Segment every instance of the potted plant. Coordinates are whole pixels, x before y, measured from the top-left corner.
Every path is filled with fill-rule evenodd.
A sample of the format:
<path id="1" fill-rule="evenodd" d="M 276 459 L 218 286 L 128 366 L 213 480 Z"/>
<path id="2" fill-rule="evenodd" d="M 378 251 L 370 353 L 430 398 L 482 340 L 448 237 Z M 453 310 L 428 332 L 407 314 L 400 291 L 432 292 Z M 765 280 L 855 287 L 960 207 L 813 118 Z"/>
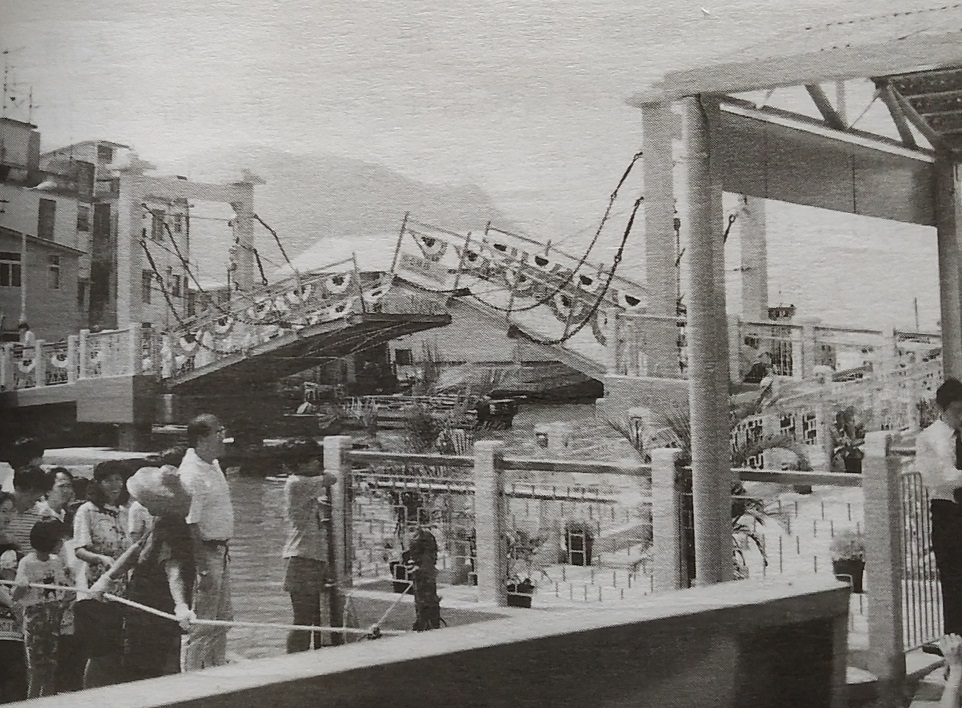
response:
<path id="1" fill-rule="evenodd" d="M 530 608 L 534 589 L 534 584 L 530 577 L 535 555 L 545 539 L 537 535 L 531 535 L 522 530 L 513 529 L 506 534 L 507 551 L 509 574 L 507 585 L 507 602 L 509 606 L 523 607 Z M 525 576 L 523 579 L 517 569 L 523 563 Z"/>
<path id="2" fill-rule="evenodd" d="M 862 533 L 851 529 L 847 529 L 838 533 L 832 540 L 830 548 L 832 556 L 833 572 L 837 578 L 851 584 L 853 593 L 863 593 L 863 575 L 865 564 L 865 539 Z"/>
<path id="3" fill-rule="evenodd" d="M 594 533 L 592 528 L 585 520 L 568 520 L 565 525 L 566 562 L 578 566 L 591 566 Z"/>
<path id="4" fill-rule="evenodd" d="M 833 465 L 840 468 L 849 473 L 861 473 L 864 453 L 861 447 L 864 443 L 864 425 L 857 421 L 854 407 L 850 406 L 837 414 L 835 425 L 832 431 L 833 435 Z"/>

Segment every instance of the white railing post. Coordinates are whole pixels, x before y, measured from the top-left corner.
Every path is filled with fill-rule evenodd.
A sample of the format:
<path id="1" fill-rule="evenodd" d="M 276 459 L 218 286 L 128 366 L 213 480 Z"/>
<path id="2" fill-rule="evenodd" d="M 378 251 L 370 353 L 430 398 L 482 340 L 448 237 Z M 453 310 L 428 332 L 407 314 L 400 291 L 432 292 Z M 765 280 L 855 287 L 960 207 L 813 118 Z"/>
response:
<path id="1" fill-rule="evenodd" d="M 879 692 L 884 704 L 884 696 L 897 692 L 906 672 L 904 642 L 903 638 L 902 575 L 903 562 L 901 536 L 902 523 L 899 484 L 901 464 L 899 457 L 889 455 L 892 438 L 888 432 L 869 432 L 866 438 L 862 477 L 864 500 L 866 570 L 870 597 L 870 610 L 868 614 L 869 643 L 868 670 L 877 676 L 879 681 Z"/>
<path id="2" fill-rule="evenodd" d="M 337 481 L 330 490 L 331 507 L 330 511 L 332 538 L 328 541 L 334 544 L 334 567 L 332 571 L 333 580 L 339 588 L 349 588 L 352 584 L 353 543 L 352 532 L 353 527 L 351 501 L 353 497 L 352 488 L 352 466 L 347 454 L 351 449 L 352 438 L 348 436 L 329 436 L 324 438 L 324 469 L 337 477 Z M 336 606 L 331 608 L 331 626 L 339 626 L 343 624 L 343 605 L 335 602 Z"/>
<path id="3" fill-rule="evenodd" d="M 46 356 L 44 350 L 44 340 L 37 339 L 34 348 L 34 373 L 35 387 L 42 387 L 46 385 L 46 371 L 47 365 Z"/>
<path id="4" fill-rule="evenodd" d="M 89 329 L 81 329 L 79 333 L 78 346 L 78 357 L 79 361 L 78 378 L 81 379 L 87 378 L 87 367 L 89 359 L 88 344 Z"/>
<path id="5" fill-rule="evenodd" d="M 7 343 L 0 345 L 0 390 L 7 391 L 13 390 L 15 383 L 14 367 L 15 365 L 13 353 L 13 344 Z"/>
<path id="6" fill-rule="evenodd" d="M 128 355 L 127 370 L 130 375 L 136 375 L 141 373 L 142 365 L 142 351 L 141 347 L 142 341 L 142 327 L 131 325 L 128 331 L 128 344 L 129 348 Z"/>
<path id="7" fill-rule="evenodd" d="M 800 345 L 801 359 L 793 361 L 793 367 L 798 366 L 798 373 L 793 377 L 807 380 L 811 379 L 814 375 L 814 368 L 816 364 L 818 348 L 819 343 L 816 334 L 816 326 L 822 321 L 817 318 L 805 318 L 798 320 L 801 325 Z"/>
<path id="8" fill-rule="evenodd" d="M 740 317 L 734 316 L 729 318 L 728 328 L 729 348 L 728 346 L 729 360 L 730 379 L 732 383 L 742 383 L 742 377 L 748 372 L 743 372 L 741 367 L 742 355 L 741 349 L 743 345 L 742 338 L 740 337 L 741 327 Z"/>
<path id="9" fill-rule="evenodd" d="M 78 339 L 77 335 L 69 335 L 67 339 L 67 357 L 66 361 L 67 371 L 67 383 L 71 384 L 75 383 L 77 379 L 78 349 Z"/>
<path id="10" fill-rule="evenodd" d="M 652 497 L 653 573 L 654 591 L 660 593 L 681 589 L 681 558 L 680 497 L 676 484 L 676 465 L 679 449 L 659 448 L 651 451 L 651 493 Z"/>
<path id="11" fill-rule="evenodd" d="M 638 377 L 640 374 L 639 359 L 640 359 L 638 319 L 633 317 L 627 318 L 624 327 L 626 338 L 627 376 Z"/>
<path id="12" fill-rule="evenodd" d="M 506 550 L 504 538 L 504 504 L 502 466 L 503 444 L 499 441 L 481 441 L 474 444 L 475 519 L 478 593 L 480 602 L 500 607 L 507 606 L 506 581 Z"/>
<path id="13" fill-rule="evenodd" d="M 620 325 L 619 317 L 621 315 L 617 309 L 611 308 L 606 313 L 606 363 L 607 373 L 613 375 L 619 374 L 619 355 Z"/>

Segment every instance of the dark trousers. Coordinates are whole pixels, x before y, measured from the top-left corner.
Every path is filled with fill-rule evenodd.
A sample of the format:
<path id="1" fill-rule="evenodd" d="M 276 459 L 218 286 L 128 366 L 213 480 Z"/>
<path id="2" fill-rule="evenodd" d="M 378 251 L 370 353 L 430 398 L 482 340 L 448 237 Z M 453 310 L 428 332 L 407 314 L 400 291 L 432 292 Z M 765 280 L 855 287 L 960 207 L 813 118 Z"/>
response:
<path id="1" fill-rule="evenodd" d="M 932 547 L 935 557 L 941 586 L 944 632 L 962 634 L 962 507 L 955 503 L 943 500 L 933 500 L 931 504 L 932 536 Z"/>

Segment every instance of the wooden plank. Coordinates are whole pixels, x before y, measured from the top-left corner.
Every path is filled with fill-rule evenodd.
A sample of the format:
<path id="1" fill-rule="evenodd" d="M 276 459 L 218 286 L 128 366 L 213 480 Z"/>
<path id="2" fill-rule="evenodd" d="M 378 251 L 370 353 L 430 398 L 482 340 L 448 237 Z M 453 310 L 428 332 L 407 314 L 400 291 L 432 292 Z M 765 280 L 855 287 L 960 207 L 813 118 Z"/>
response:
<path id="1" fill-rule="evenodd" d="M 925 33 L 896 40 L 862 45 L 831 48 L 818 51 L 792 52 L 769 58 L 721 63 L 666 74 L 660 83 L 631 97 L 628 102 L 633 106 L 664 100 L 674 100 L 703 93 L 738 93 L 783 86 L 798 86 L 830 81 L 888 76 L 939 69 L 950 69 L 962 65 L 962 47 L 956 31 L 942 34 Z"/>
<path id="2" fill-rule="evenodd" d="M 835 129 L 843 131 L 847 129 L 845 122 L 834 108 L 821 86 L 817 84 L 808 84 L 806 89 L 828 126 Z"/>

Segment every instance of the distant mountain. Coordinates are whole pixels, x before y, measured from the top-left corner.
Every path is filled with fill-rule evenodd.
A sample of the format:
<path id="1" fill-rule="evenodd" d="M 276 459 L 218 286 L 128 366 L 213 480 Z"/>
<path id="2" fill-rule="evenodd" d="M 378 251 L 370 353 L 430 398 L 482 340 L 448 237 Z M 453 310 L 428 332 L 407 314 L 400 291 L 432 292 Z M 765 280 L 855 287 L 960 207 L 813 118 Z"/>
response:
<path id="1" fill-rule="evenodd" d="M 227 182 L 238 179 L 241 168 L 247 168 L 265 180 L 266 184 L 255 187 L 255 211 L 279 233 L 291 259 L 323 239 L 348 240 L 355 236 L 397 232 L 407 210 L 420 220 L 455 230 L 477 229 L 489 220 L 511 227 L 485 192 L 475 184 L 434 185 L 414 180 L 384 166 L 327 153 L 298 154 L 257 145 L 211 149 L 174 163 L 161 165 L 161 171 L 187 175 L 193 180 Z M 193 257 L 206 279 L 220 280 L 227 248 L 230 242 L 230 232 L 225 223 L 197 221 L 192 226 Z M 269 234 L 258 225 L 254 234 L 258 248 L 272 262 L 264 262 L 269 275 L 281 262 L 281 257 Z"/>

